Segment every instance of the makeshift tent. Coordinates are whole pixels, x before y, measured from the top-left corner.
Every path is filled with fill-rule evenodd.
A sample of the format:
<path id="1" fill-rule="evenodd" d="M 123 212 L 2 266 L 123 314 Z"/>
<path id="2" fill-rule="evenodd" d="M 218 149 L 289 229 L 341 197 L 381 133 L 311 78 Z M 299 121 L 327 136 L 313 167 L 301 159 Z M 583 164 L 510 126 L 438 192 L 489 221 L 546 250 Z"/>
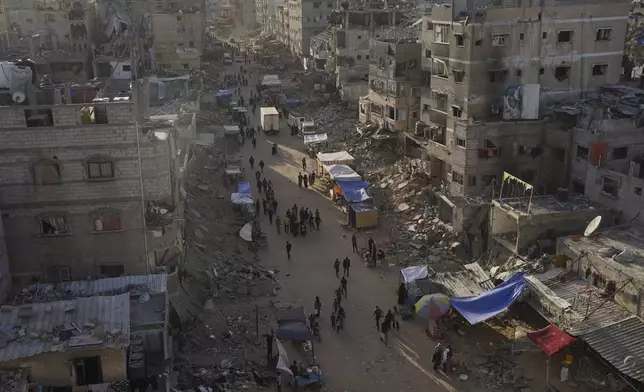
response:
<path id="1" fill-rule="evenodd" d="M 322 165 L 342 164 L 349 165 L 354 162 L 354 157 L 346 151 L 339 151 L 341 152 L 319 153 L 317 155 L 318 162 Z"/>
<path id="2" fill-rule="evenodd" d="M 297 106 L 301 104 L 301 101 L 299 99 L 295 99 L 291 98 L 292 99 L 286 99 L 285 104 L 291 106 Z"/>
<path id="3" fill-rule="evenodd" d="M 277 318 L 278 328 L 276 333 L 276 337 L 281 340 L 292 341 L 308 341 L 312 339 L 313 335 L 308 325 L 303 307 L 294 308 L 280 311 L 277 314 Z"/>
<path id="4" fill-rule="evenodd" d="M 279 79 L 278 75 L 265 75 L 262 80 L 261 85 L 265 87 L 281 87 L 282 83 Z"/>
<path id="5" fill-rule="evenodd" d="M 320 134 L 304 135 L 304 143 L 305 145 L 317 143 L 323 143 L 327 141 L 328 140 L 328 136 L 325 132 L 324 134 Z"/>
<path id="6" fill-rule="evenodd" d="M 352 181 L 336 180 L 336 183 L 340 190 L 346 201 L 350 203 L 357 203 L 366 201 L 371 200 L 371 198 L 366 191 L 369 185 L 367 182 L 361 181 Z"/>
<path id="7" fill-rule="evenodd" d="M 224 128 L 224 133 L 227 135 L 235 135 L 240 133 L 240 130 L 238 126 L 236 125 L 225 125 Z"/>
<path id="8" fill-rule="evenodd" d="M 252 197 L 248 194 L 232 193 L 231 196 L 231 202 L 234 204 L 242 205 L 243 204 L 248 204 L 252 205 L 254 203 Z"/>
<path id="9" fill-rule="evenodd" d="M 233 93 L 231 90 L 220 90 L 215 94 L 216 99 L 224 99 L 228 100 L 232 99 Z"/>
<path id="10" fill-rule="evenodd" d="M 340 164 L 335 164 L 331 165 L 324 165 L 325 170 L 329 173 L 330 177 L 334 180 L 357 181 L 361 181 L 362 177 L 356 173 L 353 169 L 346 165 Z"/>
<path id="11" fill-rule="evenodd" d="M 243 195 L 247 195 L 249 196 L 252 194 L 251 191 L 250 183 L 246 181 L 239 181 L 238 184 L 238 193 Z"/>
<path id="12" fill-rule="evenodd" d="M 377 226 L 378 222 L 378 209 L 370 203 L 350 203 L 348 206 L 347 217 L 349 226 L 357 229 Z"/>
<path id="13" fill-rule="evenodd" d="M 414 306 L 415 313 L 421 317 L 425 318 L 436 319 L 448 313 L 450 306 L 449 297 L 443 294 L 437 293 L 433 294 L 424 295 L 420 300 L 418 300 Z"/>
<path id="14" fill-rule="evenodd" d="M 401 274 L 404 281 L 406 283 L 412 282 L 419 279 L 427 279 L 429 275 L 428 272 L 428 265 L 423 265 L 421 266 L 414 266 L 408 267 L 401 269 Z"/>
<path id="15" fill-rule="evenodd" d="M 476 324 L 495 316 L 504 311 L 517 300 L 527 286 L 523 273 L 518 273 L 508 280 L 495 288 L 475 297 L 459 297 L 451 299 L 451 305 L 471 324 Z"/>
<path id="16" fill-rule="evenodd" d="M 552 324 L 542 329 L 527 333 L 528 338 L 534 342 L 547 356 L 551 356 L 573 343 L 576 339 Z"/>

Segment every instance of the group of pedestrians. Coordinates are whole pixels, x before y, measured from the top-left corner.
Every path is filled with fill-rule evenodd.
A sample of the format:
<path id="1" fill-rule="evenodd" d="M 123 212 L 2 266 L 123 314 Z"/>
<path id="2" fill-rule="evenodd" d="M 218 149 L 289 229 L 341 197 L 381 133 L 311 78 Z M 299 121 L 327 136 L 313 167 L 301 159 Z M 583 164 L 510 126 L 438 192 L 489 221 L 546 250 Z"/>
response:
<path id="1" fill-rule="evenodd" d="M 299 210 L 295 203 L 291 209 L 286 210 L 283 220 L 283 227 L 286 234 L 290 234 L 295 237 L 299 235 L 306 236 L 309 230 L 313 231 L 314 227 L 318 232 L 320 229 L 321 219 L 319 210 L 317 208 L 314 213 L 308 208 L 301 207 Z M 278 223 L 277 230 L 278 234 L 280 234 L 280 228 Z"/>
<path id="2" fill-rule="evenodd" d="M 385 315 L 382 309 L 377 305 L 373 313 L 373 317 L 375 320 L 377 330 L 381 333 L 380 340 L 386 345 L 388 345 L 388 336 L 389 332 L 393 329 L 399 330 L 399 323 L 397 319 L 398 315 L 398 310 L 396 306 L 394 306 L 393 311 L 390 308 Z"/>

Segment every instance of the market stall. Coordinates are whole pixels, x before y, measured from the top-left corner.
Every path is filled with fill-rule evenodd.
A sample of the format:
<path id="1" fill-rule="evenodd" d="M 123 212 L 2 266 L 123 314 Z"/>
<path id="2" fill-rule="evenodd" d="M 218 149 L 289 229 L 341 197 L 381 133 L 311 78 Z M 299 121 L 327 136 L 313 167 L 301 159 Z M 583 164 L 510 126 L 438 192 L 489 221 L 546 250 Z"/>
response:
<path id="1" fill-rule="evenodd" d="M 375 227 L 378 223 L 378 210 L 372 203 L 351 203 L 348 205 L 347 220 L 349 226 L 356 229 Z"/>
<path id="2" fill-rule="evenodd" d="M 340 164 L 332 164 L 330 165 L 325 165 L 324 169 L 326 173 L 332 180 L 337 181 L 362 181 L 362 177 L 350 167 L 348 165 Z"/>
<path id="3" fill-rule="evenodd" d="M 228 107 L 229 104 L 232 99 L 233 93 L 231 90 L 219 90 L 215 95 L 216 100 L 217 104 L 221 106 Z"/>
<path id="4" fill-rule="evenodd" d="M 318 154 L 321 149 L 328 145 L 328 135 L 325 133 L 321 134 L 304 135 L 304 145 L 308 152 L 310 158 L 315 158 L 316 154 Z"/>
<path id="5" fill-rule="evenodd" d="M 337 152 L 317 153 L 317 161 L 318 171 L 321 175 L 324 171 L 324 166 L 327 166 L 335 164 L 340 164 L 350 166 L 354 166 L 354 157 L 346 151 L 341 151 Z"/>

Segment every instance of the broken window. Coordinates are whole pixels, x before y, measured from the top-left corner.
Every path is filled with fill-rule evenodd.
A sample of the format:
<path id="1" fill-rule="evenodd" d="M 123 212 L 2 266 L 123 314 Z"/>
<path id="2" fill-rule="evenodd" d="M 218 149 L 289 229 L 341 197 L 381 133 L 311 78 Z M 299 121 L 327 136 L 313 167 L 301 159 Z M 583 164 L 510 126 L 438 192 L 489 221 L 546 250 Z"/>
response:
<path id="1" fill-rule="evenodd" d="M 439 43 L 443 43 L 448 44 L 449 42 L 448 36 L 449 32 L 449 26 L 445 25 L 438 25 L 438 23 L 435 27 L 434 32 L 434 42 Z"/>
<path id="2" fill-rule="evenodd" d="M 505 46 L 508 38 L 510 36 L 507 34 L 493 34 L 492 37 L 492 46 Z"/>
<path id="3" fill-rule="evenodd" d="M 466 147 L 466 143 L 465 139 L 460 138 L 456 137 L 456 145 L 459 147 L 465 148 Z"/>
<path id="4" fill-rule="evenodd" d="M 321 4 L 321 2 L 313 2 L 313 8 L 320 8 Z"/>
<path id="5" fill-rule="evenodd" d="M 573 35 L 573 31 L 571 30 L 562 30 L 558 32 L 557 41 L 559 43 L 571 42 L 572 40 Z"/>
<path id="6" fill-rule="evenodd" d="M 85 125 L 96 124 L 108 124 L 107 108 L 104 106 L 86 106 L 81 109 L 81 124 Z"/>
<path id="7" fill-rule="evenodd" d="M 114 178 L 113 166 L 113 162 L 106 160 L 95 160 L 93 159 L 87 162 L 87 171 L 89 179 L 110 179 Z"/>
<path id="8" fill-rule="evenodd" d="M 611 39 L 612 35 L 612 28 L 598 28 L 596 34 L 596 41 L 608 41 Z"/>
<path id="9" fill-rule="evenodd" d="M 489 74 L 489 78 L 490 82 L 494 83 L 497 82 L 505 82 L 508 72 L 507 70 L 498 70 L 494 71 L 490 71 Z"/>
<path id="10" fill-rule="evenodd" d="M 634 187 L 634 193 L 639 196 L 642 196 L 642 187 Z"/>
<path id="11" fill-rule="evenodd" d="M 40 218 L 40 232 L 42 236 L 69 234 L 70 232 L 66 217 L 62 216 L 47 216 Z"/>
<path id="12" fill-rule="evenodd" d="M 357 55 L 356 58 L 357 60 L 361 60 L 362 58 L 362 56 L 361 55 Z"/>
<path id="13" fill-rule="evenodd" d="M 431 50 L 426 49 L 425 52 L 425 58 L 431 58 L 431 52 L 432 54 Z"/>
<path id="14" fill-rule="evenodd" d="M 520 33 L 520 37 L 519 38 L 520 40 L 524 40 L 525 34 L 524 33 Z"/>
<path id="15" fill-rule="evenodd" d="M 545 70 L 542 66 L 539 70 L 539 74 L 542 75 L 545 73 Z"/>
<path id="16" fill-rule="evenodd" d="M 131 72 L 131 65 L 127 64 L 126 65 L 122 65 L 122 71 L 125 72 Z"/>
<path id="17" fill-rule="evenodd" d="M 589 149 L 590 148 L 578 145 L 577 144 L 576 155 L 578 157 L 584 159 L 588 159 Z"/>
<path id="18" fill-rule="evenodd" d="M 618 147 L 613 149 L 612 152 L 612 159 L 614 160 L 627 158 L 628 154 L 628 148 L 629 147 L 626 146 L 622 147 Z"/>
<path id="19" fill-rule="evenodd" d="M 447 94 L 440 93 L 433 91 L 432 92 L 432 97 L 435 102 L 435 109 L 444 112 L 448 111 L 447 110 L 447 103 L 448 99 Z"/>
<path id="20" fill-rule="evenodd" d="M 27 127 L 40 127 L 53 126 L 53 114 L 51 109 L 36 109 L 32 110 L 30 109 L 25 109 L 24 114 L 26 122 Z"/>
<path id="21" fill-rule="evenodd" d="M 568 79 L 570 75 L 570 69 L 572 69 L 568 66 L 559 66 L 555 68 L 555 78 L 559 81 L 563 81 Z"/>
<path id="22" fill-rule="evenodd" d="M 108 264 L 106 265 L 101 265 L 100 268 L 100 274 L 101 276 L 110 278 L 113 277 L 120 277 L 125 275 L 125 273 L 123 264 Z"/>
<path id="23" fill-rule="evenodd" d="M 456 42 L 456 45 L 460 47 L 464 46 L 464 39 L 463 34 L 454 34 Z"/>
<path id="24" fill-rule="evenodd" d="M 433 30 L 433 24 L 431 22 L 427 22 L 426 26 L 426 30 Z"/>
<path id="25" fill-rule="evenodd" d="M 462 113 L 462 109 L 458 106 L 454 105 L 452 105 L 452 116 L 456 118 L 460 118 Z"/>
<path id="26" fill-rule="evenodd" d="M 606 64 L 594 64 L 592 67 L 592 75 L 595 76 L 605 75 L 606 74 L 608 65 Z"/>
<path id="27" fill-rule="evenodd" d="M 103 383 L 100 356 L 93 357 L 73 359 L 76 376 L 76 385 L 80 386 L 98 384 Z"/>
<path id="28" fill-rule="evenodd" d="M 522 75 L 522 71 L 521 69 L 517 69 L 516 72 L 517 77 L 521 77 Z"/>
<path id="29" fill-rule="evenodd" d="M 452 182 L 459 183 L 457 184 L 463 185 L 464 179 L 464 178 L 463 174 L 458 173 L 454 171 L 453 173 L 452 171 Z"/>
<path id="30" fill-rule="evenodd" d="M 37 185 L 59 184 L 62 180 L 60 164 L 53 160 L 44 159 L 34 164 L 33 168 L 34 172 L 34 179 Z"/>
<path id="31" fill-rule="evenodd" d="M 542 35 L 542 39 L 547 39 L 547 32 L 543 32 Z"/>
<path id="32" fill-rule="evenodd" d="M 607 177 L 603 177 L 602 180 L 602 193 L 609 196 L 614 197 L 618 197 L 619 193 L 619 184 L 617 180 Z"/>
<path id="33" fill-rule="evenodd" d="M 439 60 L 435 59 L 433 60 L 432 75 L 444 78 L 447 78 L 447 69 L 444 61 Z"/>
<path id="34" fill-rule="evenodd" d="M 453 71 L 454 81 L 457 83 L 462 83 L 464 79 L 464 74 L 466 73 L 462 70 L 453 69 Z"/>
<path id="35" fill-rule="evenodd" d="M 110 211 L 104 211 L 93 215 L 93 232 L 99 232 L 118 231 L 122 229 L 120 216 L 118 212 Z"/>

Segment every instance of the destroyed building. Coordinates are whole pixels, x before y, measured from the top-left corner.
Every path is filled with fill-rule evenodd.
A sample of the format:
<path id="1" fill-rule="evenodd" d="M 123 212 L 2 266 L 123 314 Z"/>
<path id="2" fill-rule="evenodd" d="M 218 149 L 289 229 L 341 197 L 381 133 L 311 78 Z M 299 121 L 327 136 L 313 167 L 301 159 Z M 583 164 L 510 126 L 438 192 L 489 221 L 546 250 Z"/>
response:
<path id="1" fill-rule="evenodd" d="M 232 0 L 231 3 L 234 9 L 234 18 L 237 24 L 239 24 L 247 28 L 254 28 L 257 24 L 257 8 L 255 0 Z"/>
<path id="2" fill-rule="evenodd" d="M 76 0 L 69 2 L 57 0 L 12 0 L 3 2 L 3 18 L 7 28 L 4 40 L 8 41 L 2 59 L 11 61 L 26 57 L 34 60 L 39 75 L 48 74 L 54 81 L 84 81 L 91 76 L 91 60 L 94 28 L 94 1 L 88 0 Z"/>
<path id="3" fill-rule="evenodd" d="M 290 49 L 290 23 L 288 3 L 284 4 L 280 4 L 276 6 L 275 26 L 273 29 L 275 32 L 276 39 Z"/>
<path id="4" fill-rule="evenodd" d="M 370 57 L 370 40 L 381 36 L 389 27 L 401 24 L 405 16 L 402 11 L 393 9 L 389 10 L 383 9 L 342 9 L 333 11 L 329 18 L 329 28 L 324 32 L 311 38 L 311 55 L 314 67 L 319 70 L 324 70 L 335 79 L 335 85 L 344 101 L 356 101 L 361 97 L 368 94 L 368 86 Z"/>
<path id="5" fill-rule="evenodd" d="M 382 128 L 395 132 L 399 140 L 404 137 L 404 132 L 411 128 L 419 120 L 420 102 L 420 90 L 422 74 L 420 64 L 420 45 L 416 39 L 413 31 L 409 32 L 397 28 L 393 28 L 378 38 L 371 38 L 370 43 L 369 94 L 360 98 L 359 107 L 359 122 L 364 123 L 376 123 Z"/>
<path id="6" fill-rule="evenodd" d="M 0 199 L 13 285 L 19 286 L 37 282 L 56 282 L 91 277 L 149 273 L 177 258 L 181 251 L 182 180 L 195 128 L 195 114 L 142 117 L 136 103 L 130 97 L 98 98 L 84 93 L 82 88 L 58 88 L 48 91 L 5 91 L 1 112 L 0 141 L 5 159 L 0 164 L 1 194 Z M 140 90 L 138 82 L 134 89 Z"/>
<path id="7" fill-rule="evenodd" d="M 132 386 L 153 376 L 162 390 L 167 390 L 168 381 L 168 366 L 171 356 L 168 331 L 168 323 L 170 311 L 167 290 L 167 275 L 159 274 L 70 282 L 58 284 L 36 284 L 19 291 L 8 303 L 0 308 L 0 330 L 3 344 L 0 350 L 0 369 L 7 371 L 23 369 L 30 384 L 43 388 L 80 387 L 84 390 L 106 390 L 110 387 L 114 388 Z"/>
<path id="8" fill-rule="evenodd" d="M 422 65 L 425 73 L 422 97 L 421 123 L 408 136 L 408 143 L 423 152 L 430 162 L 431 178 L 438 184 L 443 184 L 451 196 L 491 196 L 500 186 L 502 173 L 506 171 L 527 182 L 537 185 L 542 193 L 555 191 L 558 185 L 548 177 L 554 171 L 560 171 L 565 158 L 565 151 L 545 147 L 546 134 L 561 127 L 546 116 L 554 103 L 578 98 L 582 94 L 619 80 L 629 6 L 628 2 L 615 2 L 609 6 L 601 2 L 541 3 L 488 2 L 482 7 L 468 10 L 463 2 L 452 2 L 451 7 L 434 6 L 422 21 Z M 541 14 L 544 5 L 557 14 L 556 18 Z"/>
<path id="9" fill-rule="evenodd" d="M 644 221 L 644 216 L 640 213 L 643 205 L 644 173 L 644 127 L 641 106 L 644 101 L 644 90 L 617 85 L 603 87 L 595 94 L 591 94 L 585 99 L 563 105 L 555 109 L 556 115 L 571 121 L 570 129 L 551 132 L 548 140 L 551 147 L 566 151 L 565 158 L 566 169 L 562 174 L 566 176 L 562 182 L 576 192 L 583 193 L 590 199 L 603 205 L 618 213 L 621 222 L 627 222 L 633 219 Z"/>
<path id="10" fill-rule="evenodd" d="M 310 54 L 310 41 L 312 37 L 317 35 L 326 30 L 328 20 L 335 6 L 335 2 L 328 0 L 324 1 L 310 0 L 288 0 L 289 22 L 289 34 L 290 48 L 293 54 L 297 57 L 308 57 Z"/>

